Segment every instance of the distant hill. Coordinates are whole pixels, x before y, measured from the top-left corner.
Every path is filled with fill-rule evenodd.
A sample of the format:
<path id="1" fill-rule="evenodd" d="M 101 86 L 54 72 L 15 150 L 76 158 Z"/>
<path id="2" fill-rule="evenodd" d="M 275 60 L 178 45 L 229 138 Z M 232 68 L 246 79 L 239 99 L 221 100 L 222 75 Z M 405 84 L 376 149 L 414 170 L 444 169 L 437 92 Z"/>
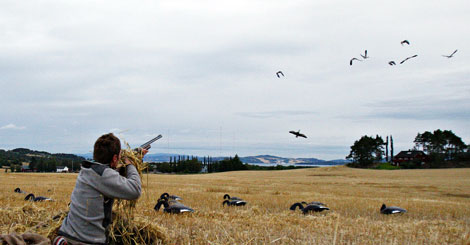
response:
<path id="1" fill-rule="evenodd" d="M 253 164 L 257 163 L 287 165 L 297 165 L 295 164 L 304 165 L 342 165 L 347 163 L 350 161 L 340 159 L 328 161 L 315 158 L 288 158 L 269 155 L 257 155 L 259 156 L 254 156 L 240 157 L 240 160 L 244 163 L 249 163 Z M 176 158 L 181 157 L 186 157 L 187 155 L 172 154 L 166 153 L 157 153 L 153 154 L 149 154 L 145 156 L 144 161 L 153 162 L 166 162 L 170 161 L 170 157 Z M 211 157 L 212 161 L 219 161 L 230 157 Z M 85 158 L 92 158 L 92 153 L 86 154 L 78 154 Z M 192 156 L 197 158 L 202 161 L 204 158 L 204 156 Z"/>

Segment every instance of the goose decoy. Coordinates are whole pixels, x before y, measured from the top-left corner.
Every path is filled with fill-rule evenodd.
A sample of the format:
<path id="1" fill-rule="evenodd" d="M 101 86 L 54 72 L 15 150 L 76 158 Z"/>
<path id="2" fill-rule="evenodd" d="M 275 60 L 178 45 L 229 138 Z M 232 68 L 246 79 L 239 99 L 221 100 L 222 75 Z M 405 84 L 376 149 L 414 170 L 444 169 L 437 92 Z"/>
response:
<path id="1" fill-rule="evenodd" d="M 301 131 L 299 129 L 297 132 L 293 131 L 290 131 L 288 132 L 296 136 L 296 138 L 301 137 L 307 138 L 307 136 L 299 132 Z"/>
<path id="2" fill-rule="evenodd" d="M 367 55 L 367 50 L 365 50 L 365 55 L 360 54 L 363 59 L 366 59 L 370 57 Z"/>
<path id="3" fill-rule="evenodd" d="M 456 49 L 452 54 L 448 55 L 442 55 L 443 57 L 452 58 L 453 56 L 458 50 Z"/>
<path id="4" fill-rule="evenodd" d="M 392 206 L 388 207 L 384 204 L 383 204 L 380 209 L 380 212 L 383 214 L 390 214 L 401 213 L 405 213 L 408 212 L 404 209 L 399 207 Z"/>
<path id="5" fill-rule="evenodd" d="M 247 202 L 240 198 L 236 197 L 230 197 L 230 195 L 229 194 L 225 194 L 224 197 L 225 200 L 223 202 L 223 207 L 226 203 L 229 206 L 242 206 L 246 205 Z"/>
<path id="6" fill-rule="evenodd" d="M 276 72 L 277 77 L 278 77 L 279 79 L 281 74 L 284 78 L 284 75 L 282 71 L 277 71 L 279 72 Z"/>
<path id="7" fill-rule="evenodd" d="M 225 194 L 224 197 L 224 199 L 233 200 L 243 200 L 243 199 L 236 197 L 232 197 L 228 194 Z"/>
<path id="8" fill-rule="evenodd" d="M 165 198 L 170 200 L 174 200 L 179 201 L 177 200 L 182 200 L 182 198 L 178 196 L 174 195 L 170 195 L 167 193 L 163 193 L 160 197 L 161 199 Z"/>
<path id="9" fill-rule="evenodd" d="M 392 66 L 397 64 L 393 61 L 391 61 L 387 63 Z"/>
<path id="10" fill-rule="evenodd" d="M 410 44 L 408 40 L 403 40 L 402 42 L 401 40 L 401 45 L 408 44 L 406 45 L 410 45 Z"/>
<path id="11" fill-rule="evenodd" d="M 352 66 L 354 60 L 361 61 L 361 62 L 363 61 L 356 58 L 352 58 L 350 61 L 350 65 Z"/>
<path id="12" fill-rule="evenodd" d="M 226 203 L 229 206 L 245 206 L 247 202 L 243 200 L 227 200 L 223 201 L 223 205 L 224 207 Z"/>
<path id="13" fill-rule="evenodd" d="M 52 199 L 50 198 L 45 197 L 41 196 L 39 196 L 35 197 L 34 194 L 28 194 L 25 198 L 24 200 L 28 200 L 36 202 L 41 201 L 52 201 Z"/>
<path id="14" fill-rule="evenodd" d="M 409 59 L 417 57 L 419 55 L 415 55 L 408 57 L 400 62 L 400 64 L 402 64 Z"/>
<path id="15" fill-rule="evenodd" d="M 319 202 L 312 202 L 308 203 L 304 201 L 300 203 L 304 204 L 302 205 L 310 205 L 308 204 L 319 205 L 326 206 L 326 204 Z"/>
<path id="16" fill-rule="evenodd" d="M 27 193 L 23 191 L 19 188 L 17 188 L 13 191 L 16 193 L 20 193 L 25 194 Z"/>
<path id="17" fill-rule="evenodd" d="M 321 212 L 324 210 L 329 210 L 329 208 L 324 206 L 325 205 L 309 204 L 308 204 L 304 207 L 302 203 L 294 203 L 289 209 L 295 211 L 298 206 L 301 211 L 302 209 L 303 214 L 307 214 L 309 212 Z"/>
<path id="18" fill-rule="evenodd" d="M 183 204 L 173 200 L 169 200 L 165 198 L 160 198 L 154 208 L 154 210 L 159 211 L 160 208 L 163 204 L 164 208 L 163 211 L 168 213 L 177 214 L 187 212 L 194 212 L 194 210 L 192 208 L 188 207 Z"/>

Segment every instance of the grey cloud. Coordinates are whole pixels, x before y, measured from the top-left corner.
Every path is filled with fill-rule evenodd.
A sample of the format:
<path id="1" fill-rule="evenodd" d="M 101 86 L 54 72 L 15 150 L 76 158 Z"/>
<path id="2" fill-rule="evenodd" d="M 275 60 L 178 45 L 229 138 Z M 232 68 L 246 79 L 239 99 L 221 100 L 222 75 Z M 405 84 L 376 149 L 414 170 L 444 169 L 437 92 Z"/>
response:
<path id="1" fill-rule="evenodd" d="M 366 117 L 371 118 L 409 119 L 416 120 L 463 120 L 470 119 L 470 101 L 466 98 L 424 98 L 422 97 L 418 99 L 414 98 L 379 101 L 375 103 L 369 103 L 364 106 L 371 109 L 370 113 L 366 113 Z"/>
<path id="2" fill-rule="evenodd" d="M 299 116 L 316 115 L 319 113 L 312 111 L 307 111 L 287 110 L 280 110 L 278 111 L 274 111 L 254 112 L 245 112 L 235 113 L 238 115 L 243 117 L 254 118 L 264 119 L 269 118 L 280 117 Z"/>

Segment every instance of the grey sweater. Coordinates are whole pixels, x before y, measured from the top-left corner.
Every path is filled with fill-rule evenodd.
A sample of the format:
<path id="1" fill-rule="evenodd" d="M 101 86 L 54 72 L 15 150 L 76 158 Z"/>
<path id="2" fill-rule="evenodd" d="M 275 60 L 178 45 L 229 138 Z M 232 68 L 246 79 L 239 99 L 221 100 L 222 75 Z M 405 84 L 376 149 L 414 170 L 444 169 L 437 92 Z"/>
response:
<path id="1" fill-rule="evenodd" d="M 106 238 L 105 232 L 112 219 L 111 214 L 114 198 L 133 200 L 138 198 L 141 194 L 141 179 L 134 165 L 127 165 L 127 178 L 122 176 L 116 171 L 112 169 L 107 165 L 101 164 L 94 162 L 84 161 L 77 179 L 76 184 L 71 196 L 70 209 L 59 230 L 59 234 L 84 243 L 97 244 L 106 244 Z"/>

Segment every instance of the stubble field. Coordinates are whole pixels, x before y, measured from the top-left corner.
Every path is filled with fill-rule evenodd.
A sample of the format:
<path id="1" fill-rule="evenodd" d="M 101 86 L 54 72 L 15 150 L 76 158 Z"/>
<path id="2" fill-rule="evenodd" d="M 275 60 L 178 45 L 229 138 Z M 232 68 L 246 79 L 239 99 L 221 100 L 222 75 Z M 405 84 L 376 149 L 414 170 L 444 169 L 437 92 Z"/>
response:
<path id="1" fill-rule="evenodd" d="M 323 168 L 277 171 L 246 171 L 192 175 L 163 175 L 149 174 L 143 176 L 143 193 L 137 205 L 135 216 L 161 226 L 168 244 L 470 244 L 470 169 L 410 170 L 387 171 L 355 169 L 344 167 Z M 48 230 L 43 227 L 51 224 L 51 218 L 62 211 L 67 211 L 71 193 L 74 187 L 77 174 L 5 173 L 0 173 L 0 233 L 23 232 L 27 230 L 44 234 Z M 182 202 L 196 210 L 191 214 L 172 215 L 152 210 L 158 198 L 164 192 L 181 196 Z M 289 210 L 291 204 L 302 201 L 319 201 L 325 203 L 331 210 L 304 216 L 298 209 L 294 212 Z M 24 201 L 24 195 L 12 192 L 17 187 L 28 192 L 53 198 L 54 202 L 32 203 Z M 222 207 L 223 196 L 227 193 L 244 199 L 249 203 L 243 207 Z M 381 215 L 379 210 L 382 203 L 407 209 L 408 213 L 401 215 Z"/>

